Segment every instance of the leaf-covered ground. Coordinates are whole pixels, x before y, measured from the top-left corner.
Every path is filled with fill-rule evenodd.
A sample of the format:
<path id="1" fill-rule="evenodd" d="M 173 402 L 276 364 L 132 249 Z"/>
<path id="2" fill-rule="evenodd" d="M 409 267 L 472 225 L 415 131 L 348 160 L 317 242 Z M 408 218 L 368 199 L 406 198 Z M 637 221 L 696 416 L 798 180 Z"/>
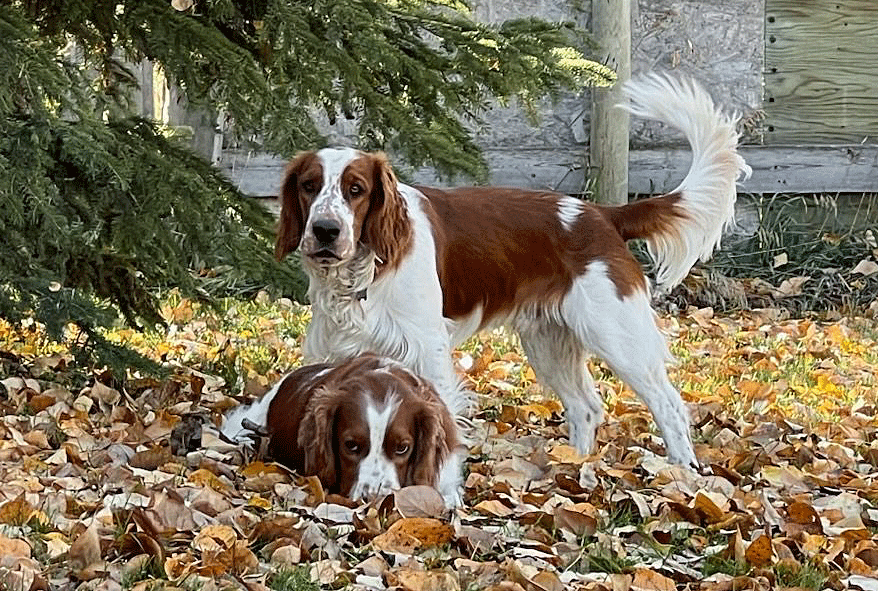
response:
<path id="1" fill-rule="evenodd" d="M 325 493 L 314 478 L 299 478 L 251 453 L 219 441 L 208 427 L 227 408 L 262 392 L 279 376 L 300 363 L 299 348 L 308 310 L 261 296 L 251 303 L 229 302 L 216 311 L 170 296 L 163 311 L 171 327 L 167 335 L 146 335 L 123 329 L 109 335 L 166 364 L 170 374 L 162 379 L 134 376 L 123 385 L 109 373 L 76 368 L 62 345 L 46 342 L 36 326 L 0 326 L 3 386 L 0 395 L 0 590 L 130 589 L 356 589 L 649 590 L 878 589 L 878 343 L 878 324 L 869 318 L 828 321 L 785 319 L 769 310 L 716 318 L 708 308 L 659 318 L 679 362 L 670 372 L 692 411 L 695 440 L 704 475 L 668 465 L 646 408 L 597 361 L 591 366 L 608 409 L 594 456 L 580 457 L 567 445 L 560 404 L 541 390 L 513 338 L 499 331 L 469 342 L 458 355 L 458 365 L 480 397 L 476 442 L 466 466 L 465 506 L 450 516 L 430 488 L 406 488 L 376 505 L 355 505 Z"/>

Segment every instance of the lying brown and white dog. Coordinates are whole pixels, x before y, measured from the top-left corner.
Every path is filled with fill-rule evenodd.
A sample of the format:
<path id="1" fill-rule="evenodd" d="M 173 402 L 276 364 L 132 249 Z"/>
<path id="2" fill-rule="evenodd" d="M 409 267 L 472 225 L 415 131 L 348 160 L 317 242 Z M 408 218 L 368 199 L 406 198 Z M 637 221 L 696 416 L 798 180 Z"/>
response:
<path id="1" fill-rule="evenodd" d="M 396 362 L 373 355 L 364 355 L 336 365 L 316 364 L 302 367 L 283 378 L 259 400 L 249 405 L 237 407 L 228 413 L 220 430 L 229 439 L 242 441 L 252 433 L 249 423 L 264 427 L 269 435 L 269 452 L 274 459 L 304 475 L 317 475 L 327 490 L 355 499 L 371 499 L 408 485 L 428 485 L 437 489 L 450 508 L 460 503 L 461 464 L 466 452 L 459 444 L 455 422 L 432 387 Z"/>
<path id="2" fill-rule="evenodd" d="M 614 208 L 547 191 L 477 187 L 447 190 L 399 184 L 385 156 L 344 148 L 300 154 L 288 167 L 281 194 L 282 208 L 276 247 L 278 259 L 299 248 L 309 281 L 312 318 L 303 349 L 307 361 L 329 361 L 371 351 L 394 358 L 433 383 L 454 416 L 465 411 L 468 401 L 452 365 L 451 349 L 479 329 L 504 324 L 516 329 L 538 378 L 556 392 L 565 406 L 571 443 L 582 453 L 590 452 L 604 410 L 585 361 L 590 353 L 602 357 L 649 407 L 663 435 L 669 459 L 682 465 L 698 465 L 690 437 L 688 413 L 664 366 L 670 355 L 651 308 L 647 280 L 625 241 L 644 238 L 656 263 L 658 285 L 669 288 L 683 279 L 697 259 L 707 259 L 720 241 L 724 226 L 733 220 L 737 177 L 750 171 L 737 151 L 735 121 L 716 107 L 709 94 L 695 82 L 651 74 L 627 83 L 631 113 L 664 122 L 683 131 L 693 150 L 691 169 L 676 191 Z"/>

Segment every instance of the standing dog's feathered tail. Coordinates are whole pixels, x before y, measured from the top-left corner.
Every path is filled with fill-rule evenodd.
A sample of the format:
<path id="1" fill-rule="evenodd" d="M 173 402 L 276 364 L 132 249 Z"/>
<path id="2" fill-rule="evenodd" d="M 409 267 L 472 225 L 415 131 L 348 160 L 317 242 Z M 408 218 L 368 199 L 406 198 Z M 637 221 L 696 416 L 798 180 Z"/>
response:
<path id="1" fill-rule="evenodd" d="M 724 227 L 733 222 L 736 196 L 736 182 L 741 175 L 749 176 L 751 169 L 737 152 L 738 133 L 735 128 L 735 119 L 718 109 L 708 93 L 698 84 L 690 79 L 679 79 L 653 73 L 630 80 L 625 84 L 624 91 L 631 104 L 622 106 L 634 115 L 663 122 L 682 131 L 690 143 L 693 153 L 690 170 L 678 188 L 666 195 L 604 210 L 624 239 L 645 238 L 657 268 L 656 282 L 662 288 L 671 288 L 682 280 L 697 260 L 707 260 L 719 244 Z"/>

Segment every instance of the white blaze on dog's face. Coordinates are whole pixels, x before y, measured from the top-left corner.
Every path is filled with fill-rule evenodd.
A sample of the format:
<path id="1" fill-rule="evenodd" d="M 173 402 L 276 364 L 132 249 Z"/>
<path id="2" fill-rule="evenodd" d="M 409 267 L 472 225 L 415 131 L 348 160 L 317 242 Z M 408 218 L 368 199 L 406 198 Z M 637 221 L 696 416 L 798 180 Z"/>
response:
<path id="1" fill-rule="evenodd" d="M 442 415 L 444 410 L 409 387 L 415 384 L 414 380 L 401 380 L 387 372 L 377 371 L 372 374 L 348 383 L 334 417 L 332 448 L 335 452 L 338 489 L 340 493 L 354 499 L 368 499 L 379 498 L 401 487 L 416 484 L 435 485 L 441 462 L 448 452 L 448 435 L 443 424 L 447 419 Z"/>
<path id="2" fill-rule="evenodd" d="M 384 444 L 392 435 L 391 426 L 401 402 L 397 396 L 391 396 L 380 403 L 370 396 L 366 396 L 363 401 L 365 418 L 368 430 L 368 443 L 364 445 L 344 432 L 340 433 L 340 455 L 350 454 L 357 456 L 359 462 L 349 496 L 354 499 L 379 497 L 399 488 L 401 478 L 395 458 L 399 455 L 407 455 L 411 450 L 412 445 L 409 441 L 391 446 Z"/>
<path id="3" fill-rule="evenodd" d="M 365 219 L 369 209 L 369 198 L 374 185 L 373 163 L 370 157 L 351 148 L 322 150 L 316 154 L 316 158 L 299 175 L 298 183 L 299 197 L 307 212 L 301 247 L 304 256 L 321 266 L 333 266 L 343 263 L 354 256 Z"/>

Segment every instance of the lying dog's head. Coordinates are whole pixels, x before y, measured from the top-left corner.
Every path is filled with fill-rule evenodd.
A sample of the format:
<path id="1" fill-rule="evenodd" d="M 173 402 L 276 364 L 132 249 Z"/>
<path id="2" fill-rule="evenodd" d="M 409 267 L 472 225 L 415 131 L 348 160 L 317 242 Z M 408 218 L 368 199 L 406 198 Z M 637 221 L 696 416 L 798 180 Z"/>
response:
<path id="1" fill-rule="evenodd" d="M 436 487 L 443 462 L 458 445 L 455 422 L 431 386 L 394 362 L 370 355 L 360 357 L 337 366 L 308 366 L 290 375 L 281 383 L 268 407 L 267 424 L 270 435 L 270 450 L 275 458 L 306 475 L 317 475 L 327 490 L 356 499 L 370 499 L 404 486 L 419 484 Z"/>
<path id="2" fill-rule="evenodd" d="M 361 245 L 370 249 L 381 263 L 392 265 L 407 248 L 412 236 L 404 202 L 399 194 L 396 177 L 383 153 L 364 153 L 350 148 L 328 149 L 302 153 L 288 165 L 281 192 L 281 213 L 275 251 L 278 260 L 300 247 L 306 265 L 329 267 L 343 264 L 353 258 Z"/>

